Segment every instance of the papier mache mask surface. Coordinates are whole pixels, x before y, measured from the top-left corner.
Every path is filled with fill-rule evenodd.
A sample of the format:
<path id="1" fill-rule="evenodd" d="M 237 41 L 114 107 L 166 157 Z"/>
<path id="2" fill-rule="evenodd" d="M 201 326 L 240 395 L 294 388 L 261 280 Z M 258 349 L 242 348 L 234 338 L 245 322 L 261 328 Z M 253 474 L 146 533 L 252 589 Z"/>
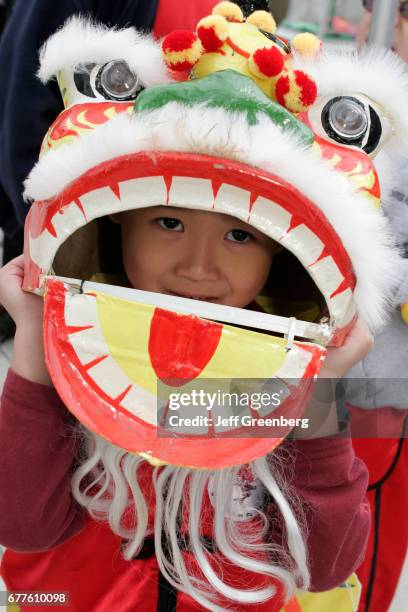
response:
<path id="1" fill-rule="evenodd" d="M 278 410 L 271 406 L 258 411 L 257 416 L 302 414 L 296 396 L 301 381 L 316 378 L 329 346 L 340 346 L 360 314 L 374 330 L 383 321 L 398 257 L 380 208 L 381 192 L 375 157 L 384 147 L 395 146 L 406 134 L 403 99 L 408 90 L 402 67 L 395 56 L 373 52 L 362 56 L 324 53 L 318 40 L 307 36 L 295 39 L 293 47 L 275 36 L 273 19 L 259 11 L 246 20 L 231 3 L 220 3 L 212 15 L 198 24 L 197 33 L 175 32 L 166 37 L 161 46 L 132 30 L 108 30 L 74 18 L 48 40 L 42 51 L 39 75 L 44 82 L 56 76 L 66 106 L 44 138 L 40 159 L 26 181 L 26 196 L 33 201 L 25 229 L 25 289 L 45 296 L 44 335 L 47 364 L 55 386 L 66 405 L 82 423 L 111 442 L 154 463 L 213 469 L 245 463 L 271 452 L 283 438 L 241 436 L 232 426 L 172 437 L 157 435 L 165 424 L 157 421 L 158 380 L 170 390 L 179 391 L 181 383 L 211 379 L 260 379 L 281 381 L 287 393 Z M 106 273 L 101 255 L 114 247 L 100 230 L 99 219 L 125 210 L 161 205 L 226 214 L 246 222 L 284 247 L 275 259 L 260 310 L 231 308 L 182 296 L 152 294 L 109 282 L 95 283 L 95 274 Z M 313 315 L 302 317 L 304 303 L 315 305 Z M 270 300 L 282 307 L 268 315 Z"/>

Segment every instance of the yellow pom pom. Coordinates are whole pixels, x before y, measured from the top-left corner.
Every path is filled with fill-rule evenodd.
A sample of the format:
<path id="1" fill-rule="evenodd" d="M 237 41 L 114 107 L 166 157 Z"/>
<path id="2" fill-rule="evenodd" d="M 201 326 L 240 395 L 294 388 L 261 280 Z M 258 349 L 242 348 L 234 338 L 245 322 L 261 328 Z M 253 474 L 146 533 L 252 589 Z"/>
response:
<path id="1" fill-rule="evenodd" d="M 228 35 L 229 24 L 225 18 L 218 15 L 212 15 L 202 19 L 197 26 L 197 34 L 200 39 L 203 46 L 207 51 L 216 51 L 222 46 Z"/>
<path id="2" fill-rule="evenodd" d="M 266 11 L 261 10 L 257 10 L 252 13 L 245 21 L 257 27 L 266 32 L 274 34 L 277 26 L 275 21 L 271 14 Z"/>
<path id="3" fill-rule="evenodd" d="M 279 78 L 274 86 L 275 99 L 283 106 L 293 113 L 297 113 L 305 111 L 315 102 L 317 95 L 317 87 L 315 81 L 308 74 L 303 71 L 297 70 L 290 70 L 285 73 Z"/>
<path id="4" fill-rule="evenodd" d="M 321 49 L 322 43 L 320 39 L 313 34 L 309 33 L 300 33 L 302 34 L 297 34 L 291 42 L 291 46 L 296 52 L 304 57 L 313 58 L 317 56 Z"/>
<path id="5" fill-rule="evenodd" d="M 240 7 L 236 4 L 228 1 L 224 1 L 217 4 L 213 9 L 212 14 L 217 15 L 223 17 L 228 21 L 233 22 L 243 22 L 244 18 L 243 13 Z"/>
<path id="6" fill-rule="evenodd" d="M 401 313 L 403 321 L 408 325 L 408 302 L 405 302 L 405 303 L 401 305 Z"/>

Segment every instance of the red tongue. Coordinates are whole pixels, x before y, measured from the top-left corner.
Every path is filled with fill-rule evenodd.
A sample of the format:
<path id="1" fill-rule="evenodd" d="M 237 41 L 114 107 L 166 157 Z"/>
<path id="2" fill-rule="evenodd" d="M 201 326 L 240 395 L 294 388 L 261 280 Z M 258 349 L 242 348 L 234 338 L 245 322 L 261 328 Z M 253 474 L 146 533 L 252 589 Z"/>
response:
<path id="1" fill-rule="evenodd" d="M 203 320 L 191 315 L 181 315 L 157 308 L 154 313 L 151 321 L 149 341 L 149 353 L 152 366 L 158 378 L 168 385 L 177 387 L 199 376 L 212 357 L 218 345 L 221 336 L 222 328 L 221 324 Z"/>

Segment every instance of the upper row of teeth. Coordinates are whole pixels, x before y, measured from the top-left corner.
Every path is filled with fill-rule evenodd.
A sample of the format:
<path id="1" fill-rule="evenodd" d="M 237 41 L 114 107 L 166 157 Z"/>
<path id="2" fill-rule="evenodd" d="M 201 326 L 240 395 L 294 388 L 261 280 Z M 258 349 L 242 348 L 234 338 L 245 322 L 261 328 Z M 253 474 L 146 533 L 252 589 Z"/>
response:
<path id="1" fill-rule="evenodd" d="M 331 297 L 345 279 L 334 260 L 330 255 L 318 260 L 324 248 L 324 244 L 313 231 L 304 224 L 291 228 L 292 215 L 281 206 L 271 200 L 259 196 L 251 206 L 251 192 L 227 183 L 222 184 L 215 196 L 212 182 L 208 179 L 174 176 L 169 190 L 163 177 L 154 176 L 127 180 L 118 184 L 119 197 L 108 187 L 101 187 L 85 194 L 79 198 L 80 207 L 74 200 L 54 215 L 52 221 L 57 237 L 53 237 L 48 231 L 44 231 L 36 238 L 30 237 L 30 256 L 46 275 L 50 269 L 56 252 L 65 239 L 85 223 L 101 216 L 117 212 L 167 203 L 172 206 L 214 211 L 232 215 L 258 228 L 296 255 L 315 281 L 325 298 L 333 321 L 342 326 L 348 323 L 355 314 L 352 298 L 352 290 L 348 288 L 338 295 Z"/>

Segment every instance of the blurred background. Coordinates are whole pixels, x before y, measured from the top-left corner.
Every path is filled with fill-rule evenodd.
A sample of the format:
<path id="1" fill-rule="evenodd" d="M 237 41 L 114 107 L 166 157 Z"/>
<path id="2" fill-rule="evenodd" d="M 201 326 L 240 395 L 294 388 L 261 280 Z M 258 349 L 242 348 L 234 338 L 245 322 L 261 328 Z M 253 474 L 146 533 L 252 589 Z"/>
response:
<path id="1" fill-rule="evenodd" d="M 361 1 L 355 0 L 270 0 L 271 12 L 276 14 L 280 21 L 279 31 L 281 35 L 290 38 L 296 33 L 306 31 L 314 33 L 327 42 L 335 44 L 339 42 L 353 44 L 356 36 L 358 24 L 363 13 Z"/>

